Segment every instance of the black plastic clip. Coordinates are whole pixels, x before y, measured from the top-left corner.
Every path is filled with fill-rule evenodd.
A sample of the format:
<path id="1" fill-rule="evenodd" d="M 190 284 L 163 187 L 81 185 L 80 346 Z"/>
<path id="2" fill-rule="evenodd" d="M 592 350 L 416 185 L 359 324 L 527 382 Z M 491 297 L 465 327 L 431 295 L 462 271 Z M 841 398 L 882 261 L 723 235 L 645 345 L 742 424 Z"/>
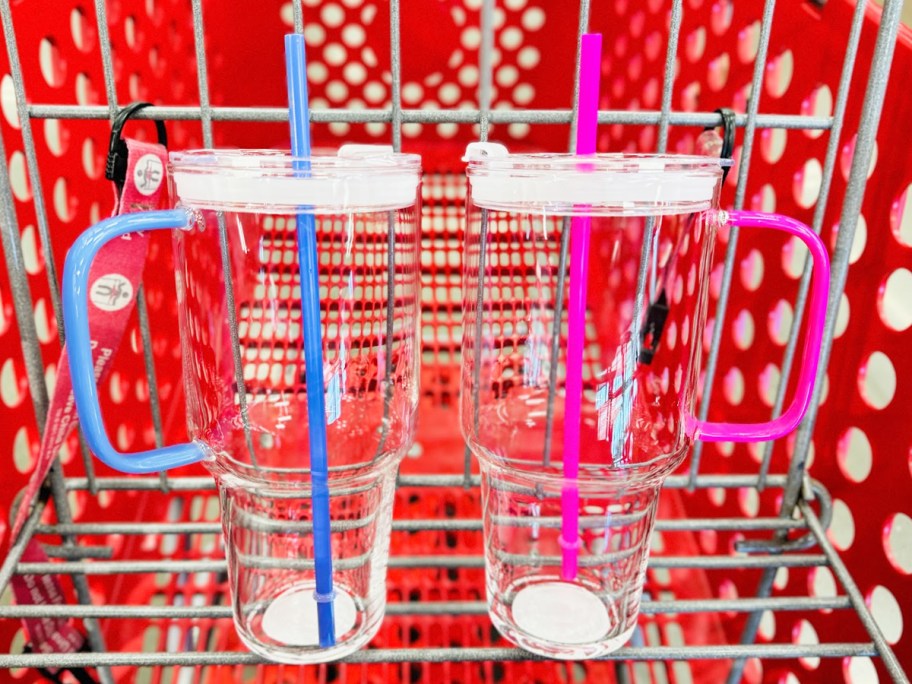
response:
<path id="1" fill-rule="evenodd" d="M 664 289 L 662 289 L 656 301 L 651 303 L 647 312 L 645 325 L 641 334 L 641 346 L 638 360 L 642 364 L 651 364 L 658 348 L 669 312 L 667 297 Z"/>
<path id="2" fill-rule="evenodd" d="M 128 151 L 126 143 L 121 136 L 123 128 L 127 121 L 139 111 L 152 105 L 147 102 L 134 102 L 118 111 L 113 121 L 108 153 L 105 170 L 105 178 L 115 183 L 120 191 L 125 181 L 128 164 Z M 163 121 L 155 120 L 159 144 L 167 147 L 167 132 Z"/>
<path id="3" fill-rule="evenodd" d="M 731 108 L 717 108 L 714 113 L 720 114 L 722 121 L 722 125 L 723 133 L 722 138 L 723 142 L 720 154 L 720 159 L 731 159 L 734 149 L 736 125 L 736 113 Z M 723 177 L 723 184 L 726 179 L 731 167 L 727 166 L 722 169 Z M 703 130 L 706 131 L 712 130 L 716 127 L 708 127 Z"/>

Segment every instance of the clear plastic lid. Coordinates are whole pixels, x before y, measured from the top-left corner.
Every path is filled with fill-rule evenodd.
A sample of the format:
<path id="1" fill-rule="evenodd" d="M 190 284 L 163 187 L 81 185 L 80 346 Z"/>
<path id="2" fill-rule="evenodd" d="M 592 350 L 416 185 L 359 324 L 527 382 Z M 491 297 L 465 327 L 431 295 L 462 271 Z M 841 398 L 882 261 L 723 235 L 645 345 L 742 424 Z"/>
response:
<path id="1" fill-rule="evenodd" d="M 303 158 L 292 157 L 287 151 L 269 150 L 195 150 L 171 153 L 169 167 L 174 193 L 183 206 L 191 208 L 254 212 L 285 213 L 306 212 L 320 214 L 385 211 L 408 207 L 414 205 L 421 171 L 419 155 L 393 153 L 390 148 L 353 145 L 341 147 L 337 156 L 319 155 Z"/>
<path id="2" fill-rule="evenodd" d="M 724 167 L 730 165 L 730 161 L 710 157 L 673 155 L 607 154 L 580 156 L 569 154 L 508 154 L 501 145 L 471 147 L 466 158 L 472 201 L 477 207 L 523 213 L 602 216 L 679 214 L 706 210 L 714 206 Z"/>

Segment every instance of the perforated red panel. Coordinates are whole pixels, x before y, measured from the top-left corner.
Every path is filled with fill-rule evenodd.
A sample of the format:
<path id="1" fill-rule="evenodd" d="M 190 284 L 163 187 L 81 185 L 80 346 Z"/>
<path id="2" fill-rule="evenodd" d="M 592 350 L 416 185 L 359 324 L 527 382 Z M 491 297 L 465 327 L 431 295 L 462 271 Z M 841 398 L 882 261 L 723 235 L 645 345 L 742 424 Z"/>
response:
<path id="1" fill-rule="evenodd" d="M 902 76 L 912 71 L 912 36 L 905 32 L 898 47 L 878 141 L 880 153 L 872 169 L 831 366 L 829 387 L 815 436 L 814 474 L 837 498 L 832 535 L 905 667 L 912 670 L 912 640 L 902 625 L 912 619 L 912 506 L 912 428 L 904 411 L 912 370 L 903 352 L 909 341 L 912 240 L 912 171 L 904 127 L 912 102 Z M 423 236 L 424 340 L 420 433 L 403 472 L 461 472 L 463 447 L 456 422 L 463 190 L 459 157 L 477 126 L 404 124 L 404 149 L 423 153 L 426 171 Z M 803 256 L 793 245 L 758 240 L 745 231 L 741 239 L 711 418 L 758 419 L 770 411 Z M 313 108 L 388 107 L 391 84 L 388 4 L 375 0 L 304 1 Z M 571 100 L 576 8 L 551 0 L 502 0 L 495 10 L 494 107 L 566 108 Z M 107 0 L 118 100 L 147 99 L 160 104 L 199 104 L 190 4 L 179 0 Z M 760 1 L 685 0 L 673 109 L 705 111 L 728 105 L 744 112 L 759 32 Z M 106 99 L 93 2 L 21 0 L 12 8 L 30 103 L 101 105 Z M 852 8 L 846 0 L 831 0 L 820 10 L 810 2 L 779 4 L 770 47 L 770 63 L 761 95 L 760 112 L 830 114 Z M 292 23 L 291 3 L 269 0 L 253 4 L 204 2 L 211 99 L 214 105 L 285 105 L 281 37 Z M 404 107 L 473 108 L 478 84 L 479 0 L 402 3 Z M 32 121 L 58 273 L 67 247 L 84 227 L 109 213 L 114 201 L 102 174 L 108 127 L 104 121 Z M 606 33 L 602 107 L 655 110 L 659 107 L 670 1 L 605 0 L 593 2 L 591 29 Z M 192 673 L 203 680 L 426 681 L 610 681 L 610 666 L 534 664 L 330 665 L 313 668 L 208 668 Z M 811 221 L 828 135 L 776 129 L 757 132 L 745 204 Z M 0 485 L 0 520 L 5 538 L 9 503 L 33 465 L 37 438 L 6 272 L 0 271 L 0 447 L 13 458 L 15 472 Z M 40 247 L 6 53 L 0 50 L 0 116 L 44 362 L 52 369 L 59 350 L 49 295 L 46 256 Z M 167 441 L 185 437 L 169 238 L 154 237 L 146 280 Z M 153 446 L 153 433 L 136 319 L 103 392 L 105 416 L 117 446 L 131 451 Z M 78 492 L 71 496 L 76 520 L 218 521 L 215 494 L 172 495 L 123 493 L 95 498 Z M 137 583 L 135 576 L 91 578 L 97 600 L 112 603 L 224 602 L 223 579 L 203 575 Z M 495 639 L 486 617 L 416 618 L 389 620 L 374 645 L 488 645 Z M 104 634 L 111 649 L 181 649 L 192 629 L 212 648 L 238 647 L 228 620 L 131 632 L 128 621 L 107 621 Z M 876 666 L 859 660 L 750 662 L 745 681 L 860 682 Z M 439 571 L 439 575 L 390 572 L 390 600 L 477 598 L 483 595 L 481 570 Z M 866 22 L 824 234 L 832 245 L 874 40 L 876 9 Z M 665 498 L 666 515 L 774 515 L 774 494 L 717 491 Z M 773 641 L 865 639 L 859 627 L 832 614 L 790 614 L 778 623 L 763 619 L 760 638 Z M 749 595 L 755 590 L 758 573 L 683 577 L 674 571 L 651 574 L 649 592 L 684 597 Z M 115 536 L 96 540 L 114 547 L 115 558 L 220 558 L 216 534 L 185 545 L 184 538 Z M 647 641 L 675 643 L 685 629 L 689 644 L 737 639 L 744 617 L 724 615 L 643 623 Z M 477 492 L 400 490 L 396 517 L 470 517 L 478 514 Z M 515 149 L 565 150 L 568 126 L 513 124 L 492 127 L 489 135 Z M 477 553 L 478 535 L 421 532 L 393 536 L 397 552 Z M 215 145 L 287 146 L 284 125 L 215 123 Z M 760 448 L 708 444 L 702 472 L 756 472 Z M 315 125 L 315 144 L 332 146 L 344 141 L 390 142 L 388 123 Z M 775 593 L 829 595 L 836 589 L 828 570 L 782 572 Z M 655 149 L 656 127 L 608 127 L 601 129 L 600 150 Z M 739 535 L 661 535 L 665 553 L 709 553 L 728 548 Z M 174 149 L 201 146 L 200 123 L 169 122 L 169 136 Z M 0 622 L 0 642 L 18 653 L 24 640 L 18 622 Z M 689 153 L 699 130 L 671 128 L 670 150 Z M 659 680 L 688 681 L 678 666 L 654 664 L 639 670 Z M 691 681 L 719 681 L 720 663 L 694 663 Z M 81 473 L 78 446 L 71 438 L 63 455 L 68 476 Z M 784 470 L 790 443 L 777 445 L 773 471 Z M 128 129 L 136 137 L 153 136 L 152 125 L 141 123 Z M 738 173 L 732 171 L 722 201 L 731 204 Z M 13 673 L 17 681 L 33 680 L 33 673 Z M 718 297 L 720 266 L 711 287 Z"/>
<path id="2" fill-rule="evenodd" d="M 909 457 L 912 438 L 903 391 L 912 374 L 901 345 L 912 325 L 910 257 L 912 214 L 907 206 L 912 175 L 908 150 L 896 150 L 897 124 L 912 109 L 912 97 L 896 77 L 912 70 L 912 32 L 903 28 L 893 66 L 894 79 L 887 91 L 876 154 L 850 259 L 852 265 L 840 313 L 826 392 L 813 442 L 811 475 L 823 482 L 835 498 L 834 520 L 829 535 L 844 557 L 882 630 L 907 669 L 912 665 L 912 637 L 903 628 L 912 618 L 910 510 L 906 504 L 911 485 Z M 807 252 L 795 242 L 784 243 L 742 231 L 710 415 L 712 419 L 761 420 L 769 413 L 779 381 L 783 350 L 793 317 L 792 304 Z M 760 112 L 831 116 L 853 7 L 847 2 L 828 2 L 822 9 L 806 2 L 780 8 L 773 27 L 760 104 Z M 686 0 L 672 107 L 684 111 L 708 111 L 725 105 L 745 113 L 759 35 L 758 3 Z M 819 194 L 828 135 L 819 131 L 765 129 L 756 134 L 745 203 L 750 209 L 779 212 L 810 223 Z M 668 8 L 659 2 L 637 3 L 609 2 L 604 22 L 592 28 L 627 27 L 615 42 L 603 73 L 609 87 L 602 100 L 603 108 L 656 109 L 659 102 Z M 879 12 L 873 5 L 867 11 L 835 176 L 822 229 L 825 240 L 833 246 L 852 155 Z M 808 659 L 758 664 L 744 675 L 750 681 L 821 681 L 873 682 L 875 667 L 865 657 L 843 661 Z M 767 613 L 759 631 L 761 640 L 800 643 L 862 637 L 862 629 L 832 613 L 779 614 L 779 624 Z M 689 496 L 685 506 L 689 514 L 774 515 L 779 505 L 774 496 L 746 489 L 727 499 L 723 490 Z M 762 445 L 706 444 L 702 472 L 756 472 L 762 453 Z M 838 590 L 830 569 L 780 571 L 773 595 L 833 596 Z M 602 146 L 615 150 L 653 151 L 656 131 L 613 126 L 601 137 Z M 756 592 L 757 574 L 740 572 L 717 584 L 714 594 L 729 598 Z M 697 129 L 671 128 L 669 150 L 693 153 Z M 742 534 L 700 535 L 700 548 L 705 554 L 728 549 Z M 711 290 L 711 312 L 718 297 L 726 235 L 721 235 Z M 785 472 L 793 441 L 785 439 L 774 449 L 773 472 Z M 728 638 L 737 639 L 745 622 L 743 616 L 726 619 Z M 722 205 L 731 206 L 739 170 L 729 174 Z M 740 160 L 743 129 L 739 131 L 735 159 Z"/>

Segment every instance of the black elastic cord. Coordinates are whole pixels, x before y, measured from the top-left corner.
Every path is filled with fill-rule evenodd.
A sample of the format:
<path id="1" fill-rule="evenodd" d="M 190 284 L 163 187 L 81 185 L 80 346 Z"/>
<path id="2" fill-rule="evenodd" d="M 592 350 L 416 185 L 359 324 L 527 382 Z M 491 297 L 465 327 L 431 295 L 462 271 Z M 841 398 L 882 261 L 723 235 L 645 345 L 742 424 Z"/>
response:
<path id="1" fill-rule="evenodd" d="M 105 178 L 115 183 L 120 191 L 125 181 L 128 163 L 128 152 L 126 144 L 122 137 L 122 130 L 127 121 L 139 111 L 152 105 L 148 102 L 134 102 L 119 110 L 113 121 L 105 170 Z M 167 148 L 167 132 L 164 122 L 160 120 L 155 121 L 159 143 Z"/>
<path id="2" fill-rule="evenodd" d="M 714 113 L 718 113 L 722 118 L 721 126 L 723 130 L 723 143 L 719 158 L 726 159 L 731 159 L 734 149 L 736 126 L 736 113 L 731 108 L 717 108 Z M 731 166 L 727 166 L 722 169 L 724 182 L 730 170 Z M 713 130 L 716 127 L 706 127 L 705 131 Z"/>

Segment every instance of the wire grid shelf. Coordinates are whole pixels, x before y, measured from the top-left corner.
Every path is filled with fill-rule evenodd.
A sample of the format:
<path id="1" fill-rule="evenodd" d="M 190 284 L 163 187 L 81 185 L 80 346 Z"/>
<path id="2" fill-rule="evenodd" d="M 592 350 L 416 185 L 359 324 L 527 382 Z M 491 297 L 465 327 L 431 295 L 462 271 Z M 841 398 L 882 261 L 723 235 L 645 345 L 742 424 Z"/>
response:
<path id="1" fill-rule="evenodd" d="M 756 661 L 879 658 L 895 681 L 908 681 L 856 585 L 825 532 L 831 509 L 826 488 L 808 479 L 805 468 L 816 411 L 812 410 L 797 436 L 788 474 L 770 474 L 771 450 L 766 450 L 757 475 L 712 475 L 701 472 L 701 449 L 695 451 L 689 472 L 671 477 L 664 488 L 671 505 L 661 507 L 640 629 L 633 643 L 611 656 L 612 666 L 594 662 L 562 667 L 567 679 L 612 675 L 619 681 L 750 681 Z M 230 641 L 230 610 L 214 589 L 226 565 L 215 540 L 221 530 L 215 517 L 171 521 L 136 519 L 74 522 L 70 507 L 73 493 L 152 495 L 173 501 L 214 500 L 211 480 L 193 477 L 130 478 L 96 477 L 90 460 L 85 460 L 86 477 L 68 477 L 56 466 L 21 536 L 0 569 L 0 586 L 7 587 L 12 574 L 66 574 L 73 579 L 77 601 L 67 606 L 0 606 L 0 616 L 12 619 L 47 615 L 83 619 L 93 652 L 54 656 L 15 653 L 0 656 L 0 667 L 95 667 L 103 682 L 118 679 L 119 667 L 149 668 L 167 678 L 170 666 L 190 667 L 201 680 L 208 674 L 202 666 L 241 667 L 259 662 Z M 374 645 L 337 665 L 322 666 L 297 678 L 332 681 L 359 664 L 362 676 L 428 677 L 431 664 L 448 667 L 433 675 L 498 680 L 516 674 L 546 678 L 532 655 L 506 646 L 488 631 L 469 634 L 478 620 L 459 625 L 460 619 L 487 615 L 479 574 L 483 565 L 476 479 L 467 453 L 461 475 L 400 475 L 390 584 L 423 587 L 416 592 L 392 592 L 387 623 Z M 559 109 L 492 109 L 495 2 L 486 0 L 480 6 L 478 101 L 476 108 L 431 110 L 403 107 L 399 1 L 390 0 L 390 107 L 314 110 L 314 123 L 389 124 L 395 148 L 402 148 L 404 124 L 471 124 L 484 141 L 493 125 L 575 124 L 575 111 Z M 107 120 L 117 106 L 115 70 L 104 0 L 95 3 L 107 105 L 28 104 L 9 0 L 2 0 L 0 8 L 39 234 L 48 255 L 53 253 L 31 122 L 43 120 Z M 758 97 L 750 99 L 736 122 L 743 130 L 742 172 L 737 176 L 734 205 L 744 205 L 751 152 L 758 130 L 774 128 L 830 132 L 814 226 L 819 231 L 834 169 L 864 12 L 860 3 L 854 12 L 832 116 L 760 114 Z M 903 2 L 887 0 L 881 21 L 841 216 L 844 227 L 857 223 Z M 30 287 L 18 243 L 12 175 L 4 164 L 0 176 L 3 205 L 3 245 L 36 415 L 40 425 L 47 411 L 40 346 L 31 313 Z M 192 0 L 193 42 L 199 89 L 199 106 L 158 106 L 145 109 L 138 118 L 200 122 L 202 145 L 213 146 L 213 122 L 285 122 L 288 114 L 284 108 L 215 106 L 210 102 L 202 1 Z M 683 9 L 682 0 L 671 3 L 660 103 L 658 111 L 602 110 L 600 125 L 657 126 L 656 148 L 666 150 L 672 126 L 713 126 L 721 121 L 715 113 L 672 111 L 672 91 Z M 845 642 L 765 643 L 758 636 L 764 615 L 802 611 L 837 611 L 862 625 L 865 638 Z M 725 492 L 750 490 L 782 499 L 780 516 L 684 518 L 676 502 L 691 491 Z M 93 598 L 89 579 L 99 576 L 148 576 L 159 586 L 188 586 L 193 576 L 208 590 L 183 595 L 113 605 Z M 754 596 L 689 599 L 673 577 L 749 570 L 757 590 Z M 829 567 L 842 589 L 833 597 L 769 595 L 781 569 Z M 131 650 L 107 650 L 99 621 L 131 620 L 146 635 L 149 627 L 191 635 L 161 652 L 136 639 Z M 747 615 L 740 643 L 692 638 L 700 630 L 680 628 L 689 619 L 724 614 Z M 410 645 L 409 627 L 445 618 L 455 620 L 449 646 Z M 760 21 L 751 88 L 760 92 L 776 3 L 766 1 Z M 750 538 L 726 553 L 703 555 L 686 539 L 737 530 Z M 154 541 L 150 560 L 116 560 L 110 537 Z M 844 230 L 835 245 L 833 291 L 838 294 L 845 281 L 853 232 Z M 22 550 L 33 535 L 62 542 L 48 547 L 51 563 L 21 563 Z M 716 313 L 721 320 L 727 307 L 737 239 L 730 239 Z M 147 370 L 154 369 L 153 342 L 144 297 L 140 298 L 139 327 Z M 711 389 L 717 368 L 722 326 L 715 327 L 704 382 Z M 164 440 L 160 394 L 151 373 L 150 393 L 157 442 Z M 437 506 L 402 514 L 423 492 L 435 492 Z M 475 577 L 472 592 L 447 592 L 447 578 Z M 424 191 L 432 227 L 439 189 L 430 177 Z M 458 237 L 458 228 L 433 232 L 424 234 L 424 246 Z M 47 268 L 55 317 L 60 318 L 53 258 Z M 809 279 L 806 271 L 795 305 L 795 319 L 800 321 Z M 831 301 L 824 359 L 830 352 L 837 306 Z M 799 334 L 792 329 L 783 368 L 790 367 Z M 579 33 L 591 22 L 589 1 L 580 5 Z M 305 29 L 300 6 L 291 2 L 293 29 Z M 178 538 L 183 548 L 202 551 L 184 558 L 171 547 Z M 53 502 L 57 522 L 42 522 L 47 503 Z M 455 311 L 430 312 L 451 324 Z M 415 548 L 439 551 L 409 553 L 411 539 L 423 540 Z M 709 410 L 710 393 L 704 392 L 702 416 Z M 786 384 L 783 380 L 776 404 L 781 409 Z M 452 412 L 456 391 L 450 387 L 448 403 Z"/>

